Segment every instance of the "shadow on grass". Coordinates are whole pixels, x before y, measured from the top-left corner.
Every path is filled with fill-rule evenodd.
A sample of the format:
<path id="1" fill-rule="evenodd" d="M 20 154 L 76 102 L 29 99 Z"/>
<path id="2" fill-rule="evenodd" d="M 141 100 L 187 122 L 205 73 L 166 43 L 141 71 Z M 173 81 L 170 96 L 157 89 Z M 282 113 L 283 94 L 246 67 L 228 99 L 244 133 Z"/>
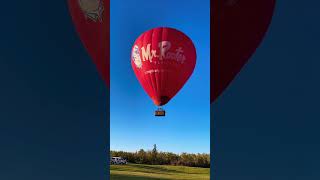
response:
<path id="1" fill-rule="evenodd" d="M 138 172 L 146 173 L 163 174 L 168 174 L 166 175 L 175 174 L 207 174 L 204 172 L 190 172 L 181 170 L 169 169 L 165 167 L 157 166 L 148 165 L 138 164 L 130 164 L 129 166 L 125 167 L 117 168 L 113 170 L 121 171 L 125 171 Z"/>
<path id="2" fill-rule="evenodd" d="M 182 172 L 177 170 L 169 169 L 168 169 L 164 167 L 155 166 L 145 165 L 139 164 L 138 166 L 134 166 L 136 167 L 147 172 L 151 172 L 150 171 L 154 172 L 163 173 L 184 173 Z"/>
<path id="3" fill-rule="evenodd" d="M 140 176 L 124 175 L 117 175 L 111 174 L 110 176 L 110 180 L 170 180 L 168 179 L 164 178 L 160 178 L 146 177 Z"/>

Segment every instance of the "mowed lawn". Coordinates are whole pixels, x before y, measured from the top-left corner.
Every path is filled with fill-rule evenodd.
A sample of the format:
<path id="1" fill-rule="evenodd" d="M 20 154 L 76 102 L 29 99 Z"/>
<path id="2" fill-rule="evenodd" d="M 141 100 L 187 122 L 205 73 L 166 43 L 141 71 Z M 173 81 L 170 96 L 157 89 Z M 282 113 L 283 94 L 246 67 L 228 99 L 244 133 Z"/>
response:
<path id="1" fill-rule="evenodd" d="M 206 180 L 210 179 L 210 168 L 199 168 L 180 166 L 153 165 L 131 164 L 125 165 L 111 165 L 111 170 L 110 174 L 111 180 L 170 180 Z"/>

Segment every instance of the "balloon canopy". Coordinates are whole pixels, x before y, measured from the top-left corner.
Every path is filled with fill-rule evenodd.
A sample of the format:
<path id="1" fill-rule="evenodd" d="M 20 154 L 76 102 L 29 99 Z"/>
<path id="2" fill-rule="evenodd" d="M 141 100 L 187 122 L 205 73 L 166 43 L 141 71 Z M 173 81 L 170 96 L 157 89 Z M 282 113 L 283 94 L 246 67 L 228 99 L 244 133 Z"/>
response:
<path id="1" fill-rule="evenodd" d="M 211 23 L 212 27 L 211 38 L 211 46 L 212 50 L 211 57 L 211 102 L 213 102 L 225 89 L 241 69 L 254 52 L 262 40 L 267 30 L 273 15 L 275 0 L 251 0 L 253 1 L 245 0 L 214 0 L 212 5 L 213 9 L 211 11 Z"/>
<path id="2" fill-rule="evenodd" d="M 131 64 L 137 78 L 144 89 L 151 98 L 156 106 L 160 106 L 164 105 L 170 101 L 184 85 L 191 75 L 195 67 L 196 61 L 196 50 L 190 38 L 183 33 L 173 28 L 159 27 L 147 31 L 138 37 L 132 48 L 131 59 Z"/>
<path id="3" fill-rule="evenodd" d="M 110 38 L 109 34 L 110 30 L 110 4 L 109 0 L 68 0 L 69 10 L 73 20 L 74 24 L 82 42 L 95 64 L 100 74 L 108 87 L 110 83 L 109 66 L 110 62 L 109 58 L 110 50 Z"/>

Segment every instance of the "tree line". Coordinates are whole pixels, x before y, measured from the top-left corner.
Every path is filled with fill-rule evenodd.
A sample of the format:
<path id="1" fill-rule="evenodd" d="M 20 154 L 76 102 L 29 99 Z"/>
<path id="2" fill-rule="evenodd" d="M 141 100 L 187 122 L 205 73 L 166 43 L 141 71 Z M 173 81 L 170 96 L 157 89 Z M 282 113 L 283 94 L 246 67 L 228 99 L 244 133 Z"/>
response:
<path id="1" fill-rule="evenodd" d="M 192 154 L 186 153 L 177 154 L 169 152 L 158 152 L 157 148 L 155 144 L 153 150 L 147 150 L 139 149 L 141 150 L 135 152 L 115 151 L 110 151 L 111 158 L 112 157 L 121 157 L 125 159 L 130 163 L 142 164 L 157 165 L 171 165 L 197 167 L 209 168 L 210 166 L 210 154 L 204 154 L 206 153 L 200 154 L 201 153 L 196 154 Z"/>

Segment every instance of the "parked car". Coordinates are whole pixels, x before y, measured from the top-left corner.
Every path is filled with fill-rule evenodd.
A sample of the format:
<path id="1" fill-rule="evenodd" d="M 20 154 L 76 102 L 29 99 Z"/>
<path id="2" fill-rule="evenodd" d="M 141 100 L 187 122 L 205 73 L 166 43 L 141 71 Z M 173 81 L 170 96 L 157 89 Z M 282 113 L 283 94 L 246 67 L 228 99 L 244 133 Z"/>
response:
<path id="1" fill-rule="evenodd" d="M 127 162 L 124 158 L 120 157 L 112 157 L 111 160 L 111 162 L 109 163 L 117 165 L 122 165 L 127 164 Z"/>

